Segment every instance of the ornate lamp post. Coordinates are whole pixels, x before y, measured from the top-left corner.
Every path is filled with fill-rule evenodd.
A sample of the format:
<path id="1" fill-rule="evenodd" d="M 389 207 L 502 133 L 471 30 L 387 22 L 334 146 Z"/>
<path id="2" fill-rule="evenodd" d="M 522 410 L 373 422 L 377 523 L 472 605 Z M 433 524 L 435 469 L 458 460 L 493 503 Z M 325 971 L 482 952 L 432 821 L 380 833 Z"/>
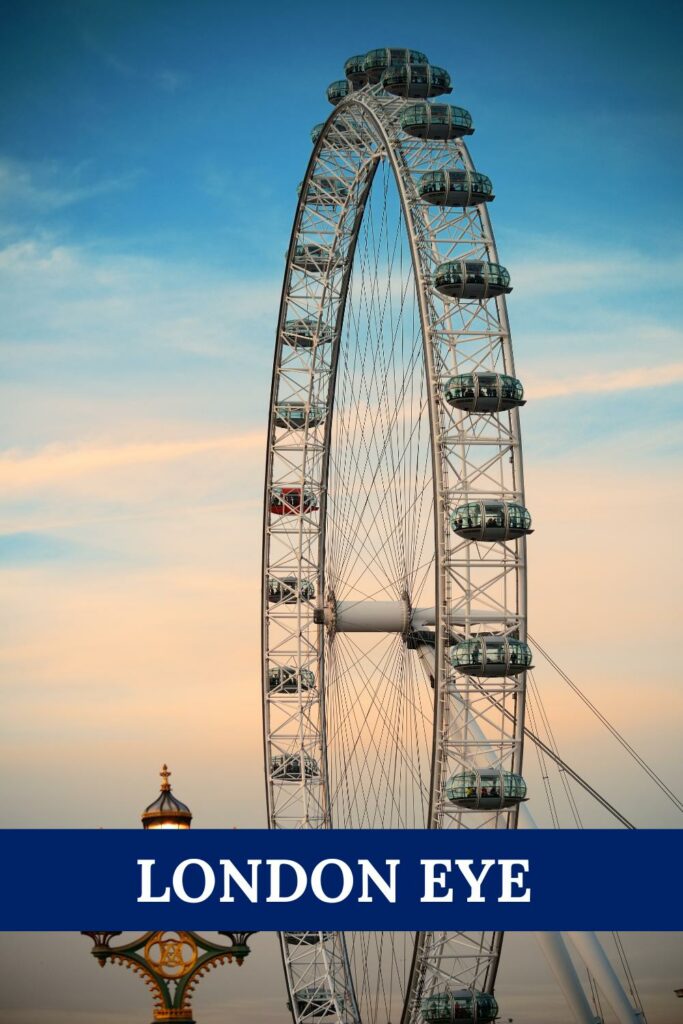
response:
<path id="1" fill-rule="evenodd" d="M 165 763 L 160 772 L 162 783 L 159 796 L 142 813 L 141 818 L 144 829 L 189 829 L 191 824 L 192 816 L 190 809 L 173 795 L 169 779 L 171 773 Z"/>
<path id="2" fill-rule="evenodd" d="M 92 954 L 102 967 L 109 961 L 126 967 L 141 976 L 151 993 L 154 1006 L 154 1021 L 171 1021 L 195 1024 L 191 1006 L 192 997 L 201 978 L 212 968 L 235 960 L 240 967 L 250 950 L 247 941 L 253 932 L 218 932 L 229 939 L 227 944 L 213 942 L 193 931 L 149 931 L 127 943 L 112 946 L 112 940 L 123 933 L 116 931 L 82 932 L 93 940 Z M 173 795 L 169 781 L 170 772 L 164 763 L 160 774 L 163 782 L 158 798 L 146 808 L 141 817 L 144 829 L 189 829 L 192 818 L 191 810 Z"/>

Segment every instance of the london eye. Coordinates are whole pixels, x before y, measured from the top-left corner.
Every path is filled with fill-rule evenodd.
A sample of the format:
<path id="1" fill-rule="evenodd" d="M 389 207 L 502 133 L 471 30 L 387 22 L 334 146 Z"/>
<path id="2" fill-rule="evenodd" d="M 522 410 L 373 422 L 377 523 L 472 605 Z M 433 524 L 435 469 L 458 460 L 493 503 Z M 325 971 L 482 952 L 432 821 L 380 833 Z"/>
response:
<path id="1" fill-rule="evenodd" d="M 272 828 L 516 828 L 521 815 L 530 820 L 524 771 L 527 678 L 534 656 L 527 634 L 526 551 L 533 520 L 525 502 L 520 423 L 525 391 L 515 366 L 506 302 L 515 280 L 498 255 L 488 210 L 495 193 L 492 178 L 475 167 L 465 141 L 475 130 L 470 112 L 450 103 L 451 76 L 414 49 L 377 49 L 346 61 L 345 78 L 329 86 L 330 117 L 312 130 L 313 150 L 299 191 L 282 292 L 270 404 L 263 541 L 263 683 L 265 764 L 269 823 Z M 493 1020 L 499 1015 L 494 988 L 503 948 L 503 933 L 305 932 L 284 932 L 280 937 L 292 1019 L 372 1024 Z M 561 935 L 540 938 L 577 1021 L 596 1021 Z M 641 1020 L 593 936 L 577 939 L 621 1022 Z"/>

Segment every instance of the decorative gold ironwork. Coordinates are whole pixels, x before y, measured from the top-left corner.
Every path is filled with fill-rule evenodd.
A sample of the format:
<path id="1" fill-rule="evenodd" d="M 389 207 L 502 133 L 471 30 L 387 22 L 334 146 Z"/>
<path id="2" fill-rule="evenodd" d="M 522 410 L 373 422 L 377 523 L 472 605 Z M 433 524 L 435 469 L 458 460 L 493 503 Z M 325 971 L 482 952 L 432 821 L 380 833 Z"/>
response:
<path id="1" fill-rule="evenodd" d="M 219 931 L 219 935 L 227 937 L 228 941 L 215 942 L 195 932 L 167 929 L 147 932 L 130 941 L 113 946 L 112 941 L 121 931 L 83 931 L 93 942 L 91 953 L 102 968 L 109 962 L 123 966 L 142 978 L 152 997 L 155 1021 L 194 1024 L 191 1007 L 192 996 L 200 980 L 210 969 L 235 960 L 240 966 L 250 951 L 247 941 L 254 932 L 239 932 Z M 171 773 L 165 762 L 160 772 L 162 780 L 159 797 L 141 814 L 144 828 L 172 827 L 189 829 L 192 816 L 190 809 L 173 796 L 169 780 Z"/>
<path id="2" fill-rule="evenodd" d="M 154 974 L 145 964 L 130 957 L 114 953 L 111 957 L 111 963 L 123 966 L 127 969 L 132 970 L 132 973 L 141 977 L 143 981 L 150 991 L 154 1007 L 154 1017 L 165 1008 L 165 1001 L 167 993 L 159 980 Z M 101 966 L 105 965 L 101 960 Z"/>
<path id="3" fill-rule="evenodd" d="M 191 1000 L 200 981 L 211 969 L 234 960 L 240 965 L 250 951 L 247 941 L 252 932 L 219 932 L 228 938 L 229 944 L 217 943 L 194 932 L 165 930 L 145 933 L 132 941 L 112 947 L 111 940 L 121 932 L 82 932 L 93 940 L 92 954 L 103 967 L 108 961 L 125 967 L 142 978 L 152 995 L 154 1020 L 161 1022 L 182 1022 L 193 1024 Z"/>
<path id="4" fill-rule="evenodd" d="M 166 931 L 157 933 L 145 944 L 144 957 L 164 979 L 175 980 L 190 972 L 196 963 L 198 955 L 198 947 L 193 938 L 186 932 L 178 932 Z"/>
<path id="5" fill-rule="evenodd" d="M 164 763 L 160 772 L 159 773 L 162 779 L 161 791 L 170 791 L 171 786 L 168 780 L 172 773 L 168 768 L 166 763 Z"/>

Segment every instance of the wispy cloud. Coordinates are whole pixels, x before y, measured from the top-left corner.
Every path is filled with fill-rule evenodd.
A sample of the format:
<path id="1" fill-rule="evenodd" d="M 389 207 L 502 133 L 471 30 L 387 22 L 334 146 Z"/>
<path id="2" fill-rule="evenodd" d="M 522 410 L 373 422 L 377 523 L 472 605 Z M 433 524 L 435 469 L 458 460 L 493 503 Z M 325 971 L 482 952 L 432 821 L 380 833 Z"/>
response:
<path id="1" fill-rule="evenodd" d="M 141 68 L 134 66 L 131 62 L 101 43 L 91 31 L 83 30 L 80 36 L 86 49 L 100 59 L 103 64 L 117 74 L 121 78 L 146 82 L 161 91 L 173 94 L 186 85 L 189 80 L 187 73 L 165 67 L 155 69 Z"/>
<path id="2" fill-rule="evenodd" d="M 262 342 L 272 345 L 280 282 L 266 279 L 240 279 L 214 267 L 202 267 L 192 263 L 104 251 L 100 248 L 65 245 L 48 236 L 16 239 L 0 250 L 0 300 L 5 308 L 3 333 L 9 359 L 25 361 L 28 347 L 35 345 L 42 353 L 57 342 L 60 358 L 80 350 L 92 358 L 119 350 L 133 366 L 136 358 L 158 346 L 210 357 L 250 359 L 261 350 Z"/>
<path id="3" fill-rule="evenodd" d="M 544 399 L 553 397 L 600 393 L 614 393 L 624 391 L 666 387 L 683 382 L 683 361 L 656 366 L 642 366 L 608 372 L 596 373 L 575 377 L 567 377 L 560 379 L 526 379 L 526 390 L 529 397 L 535 400 Z"/>
<path id="4" fill-rule="evenodd" d="M 643 289 L 656 284 L 659 292 L 678 289 L 683 275 L 683 256 L 668 258 L 664 267 L 661 260 L 632 249 L 602 249 L 597 253 L 594 248 L 584 250 L 559 244 L 542 236 L 512 239 L 510 266 L 516 296 L 537 299 L 539 295 L 547 296 L 583 293 L 595 291 L 606 305 L 614 293 L 642 294 Z"/>
<path id="5" fill-rule="evenodd" d="M 123 467 L 130 467 L 153 463 L 165 463 L 213 452 L 245 452 L 261 450 L 264 444 L 262 431 L 247 434 L 185 440 L 131 443 L 107 446 L 85 445 L 70 447 L 52 444 L 33 454 L 24 454 L 14 451 L 0 453 L 0 487 L 10 490 L 47 485 L 91 473 Z"/>
<path id="6" fill-rule="evenodd" d="M 44 213 L 59 210 L 113 192 L 129 188 L 140 176 L 139 172 L 131 172 L 118 176 L 93 177 L 93 167 L 88 163 L 81 163 L 71 168 L 57 161 L 47 160 L 30 163 L 2 157 L 0 161 L 0 206 L 16 212 L 17 207 L 24 206 Z"/>
<path id="7" fill-rule="evenodd" d="M 156 72 L 151 76 L 151 80 L 157 85 L 160 90 L 171 94 L 175 93 L 184 87 L 188 80 L 188 76 L 178 71 L 167 69 L 163 69 Z"/>

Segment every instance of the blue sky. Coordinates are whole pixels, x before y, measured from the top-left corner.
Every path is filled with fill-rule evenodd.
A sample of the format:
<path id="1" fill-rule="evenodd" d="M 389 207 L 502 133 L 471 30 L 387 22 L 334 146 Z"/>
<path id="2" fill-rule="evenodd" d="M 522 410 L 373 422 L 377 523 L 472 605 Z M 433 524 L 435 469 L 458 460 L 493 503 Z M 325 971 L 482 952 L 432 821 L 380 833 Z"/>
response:
<path id="1" fill-rule="evenodd" d="M 572 359 L 598 346 L 617 360 L 638 347 L 643 328 L 673 322 L 681 245 L 681 77 L 677 38 L 682 15 L 667 4 L 487 3 L 475 23 L 471 13 L 425 17 L 410 4 L 346 4 L 340 16 L 328 6 L 264 4 L 253 10 L 220 2 L 30 2 L 9 5 L 2 47 L 0 203 L 4 244 L 33 242 L 42 257 L 60 247 L 87 260 L 88 266 L 129 271 L 128 294 L 135 291 L 135 277 L 145 277 L 143 289 L 178 293 L 178 284 L 159 280 L 175 270 L 186 286 L 218 287 L 226 281 L 273 285 L 279 282 L 297 185 L 309 150 L 308 128 L 328 114 L 324 86 L 340 74 L 344 58 L 388 38 L 422 49 L 453 73 L 453 101 L 471 109 L 478 129 L 471 146 L 478 166 L 493 178 L 497 195 L 493 214 L 502 256 L 518 289 L 511 302 L 518 352 L 546 355 L 548 333 L 573 334 Z M 95 386 L 130 374 L 158 377 L 159 366 L 147 344 L 131 351 L 99 348 L 74 366 L 60 358 L 30 371 L 95 377 Z M 11 289 L 21 313 L 9 320 L 18 337 L 51 340 L 60 332 L 52 317 L 29 316 L 16 288 Z M 253 332 L 229 358 L 241 374 L 263 371 L 261 331 L 256 346 Z M 177 346 L 172 367 L 166 358 L 162 372 L 195 373 L 196 365 Z M 541 264 L 546 276 L 523 293 L 516 270 L 528 265 L 532 276 Z M 78 302 L 73 281 L 58 282 L 59 301 Z M 194 346 L 212 347 L 208 321 Z M 93 301 L 107 287 L 90 281 Z M 26 373 L 11 357 L 9 373 Z M 661 354 L 668 357 L 667 343 L 658 338 Z"/>
<path id="2" fill-rule="evenodd" d="M 38 224 L 31 202 L 43 196 L 40 224 L 77 241 L 213 263 L 222 269 L 278 271 L 294 188 L 300 179 L 309 126 L 326 115 L 325 84 L 340 74 L 345 56 L 392 40 L 426 50 L 432 61 L 448 66 L 455 81 L 453 100 L 472 110 L 478 130 L 473 146 L 479 165 L 494 177 L 498 199 L 495 213 L 499 233 L 557 233 L 582 245 L 649 246 L 661 257 L 680 242 L 681 214 L 674 198 L 680 185 L 681 150 L 679 37 L 682 17 L 674 4 L 486 3 L 478 14 L 424 15 L 411 4 L 346 4 L 338 16 L 330 5 L 264 3 L 257 7 L 215 2 L 30 2 L 9 5 L 2 47 L 2 133 L 6 158 L 28 166 L 33 188 L 15 196 L 15 218 L 25 225 Z"/>
<path id="3" fill-rule="evenodd" d="M 624 572 L 623 544 L 633 545 L 633 522 L 652 521 L 652 494 L 664 509 L 677 500 L 683 373 L 681 314 L 681 77 L 677 35 L 682 16 L 663 5 L 488 3 L 474 24 L 471 4 L 428 17 L 409 5 L 345 5 L 343 12 L 300 4 L 245 9 L 222 3 L 61 2 L 9 4 L 1 47 L 0 276 L 2 366 L 0 556 L 11 581 L 10 621 L 22 643 L 7 656 L 11 694 L 22 693 L 39 670 L 25 659 L 30 646 L 49 679 L 67 594 L 92 609 L 94 596 L 138 594 L 143 603 L 169 597 L 168 576 L 180 587 L 175 615 L 182 623 L 202 573 L 205 600 L 213 601 L 213 586 L 238 588 L 257 599 L 263 435 L 278 297 L 295 196 L 310 150 L 309 128 L 328 114 L 325 86 L 340 74 L 345 57 L 388 41 L 422 49 L 453 73 L 453 101 L 471 109 L 477 129 L 470 145 L 477 165 L 495 181 L 493 216 L 501 257 L 512 273 L 511 317 L 518 368 L 529 394 L 524 423 L 529 502 L 536 519 L 538 595 L 549 585 L 542 566 L 554 567 L 560 593 L 582 603 L 590 649 L 601 652 L 605 639 L 589 626 L 605 613 L 587 602 L 581 569 L 562 563 L 570 530 L 590 567 L 605 561 L 604 580 Z M 622 592 L 647 578 L 650 627 L 667 635 L 676 583 L 666 529 L 634 550 Z M 639 605 L 599 590 L 620 640 L 638 630 Z M 560 648 L 572 652 L 563 617 L 540 598 L 537 604 Z M 73 669 L 104 688 L 112 685 L 93 648 L 88 662 Z M 161 642 L 153 675 L 161 687 L 173 655 Z M 633 671 L 626 646 L 613 670 Z M 26 729 L 30 702 L 18 713 L 17 729 Z"/>
<path id="4" fill-rule="evenodd" d="M 679 630 L 680 584 L 675 519 L 680 520 L 683 363 L 680 295 L 683 272 L 681 11 L 663 3 L 457 3 L 232 4 L 200 0 L 28 0 L 4 4 L 0 60 L 0 534 L 3 708 L 3 821 L 19 825 L 126 825 L 152 797 L 158 763 L 170 762 L 180 792 L 205 826 L 263 824 L 258 677 L 258 585 L 264 430 L 279 292 L 295 197 L 310 151 L 309 129 L 330 112 L 324 93 L 348 56 L 383 44 L 421 48 L 454 78 L 453 102 L 471 110 L 477 130 L 470 143 L 475 163 L 494 182 L 493 226 L 514 287 L 509 303 L 518 371 L 529 391 L 523 421 L 529 505 L 535 518 L 530 574 L 532 630 L 670 783 L 680 776 L 681 691 L 669 641 Z M 67 1024 L 77 989 L 82 1011 L 108 1024 L 128 1019 L 116 996 L 108 1017 L 69 956 L 49 1014 L 37 1009 L 31 979 L 18 973 L 8 1024 Z M 547 704 L 559 717 L 563 754 L 583 772 L 600 778 L 607 755 L 597 735 L 548 683 Z M 664 805 L 625 769 L 610 771 L 608 796 L 643 824 L 675 824 Z M 664 999 L 651 1024 L 669 1024 L 670 948 L 649 943 L 636 948 L 653 1000 Z M 508 970 L 507 985 L 529 1020 L 566 1022 L 554 993 L 529 1012 L 527 977 Z M 285 1020 L 278 976 L 269 982 L 270 1017 L 257 1009 L 259 973 L 237 1009 L 260 1024 Z M 241 771 L 239 791 L 224 788 L 226 760 Z M 648 701 L 643 700 L 642 634 L 648 634 Z M 201 1020 L 223 1019 L 211 1006 Z"/>

